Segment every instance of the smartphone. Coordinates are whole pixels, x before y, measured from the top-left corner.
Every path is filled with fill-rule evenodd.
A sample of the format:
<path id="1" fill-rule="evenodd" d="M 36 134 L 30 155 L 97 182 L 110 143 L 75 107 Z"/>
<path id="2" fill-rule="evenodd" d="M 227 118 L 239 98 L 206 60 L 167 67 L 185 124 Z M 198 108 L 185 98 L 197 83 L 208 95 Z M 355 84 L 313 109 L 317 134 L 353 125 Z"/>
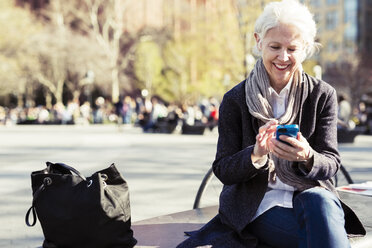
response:
<path id="1" fill-rule="evenodd" d="M 292 124 L 290 125 L 279 125 L 276 130 L 276 139 L 280 141 L 289 145 L 291 145 L 287 142 L 285 142 L 279 139 L 280 135 L 284 135 L 292 137 L 296 139 L 297 138 L 297 134 L 299 130 L 299 126 L 296 124 Z"/>

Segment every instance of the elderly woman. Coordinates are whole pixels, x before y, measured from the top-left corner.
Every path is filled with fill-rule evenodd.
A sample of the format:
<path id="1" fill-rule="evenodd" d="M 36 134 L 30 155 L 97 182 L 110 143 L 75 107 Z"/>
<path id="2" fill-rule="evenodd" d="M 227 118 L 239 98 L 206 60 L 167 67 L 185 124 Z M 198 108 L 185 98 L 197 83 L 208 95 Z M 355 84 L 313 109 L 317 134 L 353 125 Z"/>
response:
<path id="1" fill-rule="evenodd" d="M 248 78 L 226 93 L 220 107 L 219 136 L 216 156 L 213 166 L 214 173 L 224 185 L 220 198 L 219 214 L 198 231 L 191 233 L 191 237 L 178 247 L 193 247 L 207 245 L 214 247 L 256 247 L 257 242 L 274 247 L 312 247 L 343 248 L 350 247 L 347 234 L 365 234 L 365 230 L 353 212 L 340 201 L 331 179 L 337 172 L 340 166 L 340 158 L 337 148 L 337 101 L 335 89 L 326 83 L 307 74 L 302 69 L 302 62 L 316 50 L 318 44 L 314 41 L 316 33 L 316 27 L 311 14 L 305 6 L 294 0 L 285 0 L 268 4 L 256 22 L 255 29 L 256 48 L 260 56 Z M 295 138 L 282 135 L 278 141 L 274 136 L 278 124 L 298 124 L 300 131 Z"/>

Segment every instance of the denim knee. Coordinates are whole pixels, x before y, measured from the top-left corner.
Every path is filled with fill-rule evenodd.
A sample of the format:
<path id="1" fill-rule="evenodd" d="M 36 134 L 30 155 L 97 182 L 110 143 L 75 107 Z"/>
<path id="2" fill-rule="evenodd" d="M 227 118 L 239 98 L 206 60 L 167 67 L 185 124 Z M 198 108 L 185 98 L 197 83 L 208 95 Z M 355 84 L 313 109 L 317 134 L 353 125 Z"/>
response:
<path id="1" fill-rule="evenodd" d="M 298 207 L 304 209 L 302 210 L 308 213 L 308 214 L 320 217 L 323 216 L 326 218 L 332 217 L 338 219 L 343 222 L 344 220 L 344 215 L 342 207 L 340 202 L 336 195 L 329 191 L 323 188 L 319 187 L 316 187 L 309 189 L 302 192 L 297 195 L 296 196 L 293 201 L 293 206 L 296 212 L 298 212 Z"/>
<path id="2" fill-rule="evenodd" d="M 320 187 L 315 187 L 301 192 L 296 195 L 293 201 L 293 206 L 299 227 L 299 247 L 308 247 L 326 247 L 349 248 L 350 246 L 344 226 L 345 222 L 343 209 L 339 200 L 332 192 Z"/>

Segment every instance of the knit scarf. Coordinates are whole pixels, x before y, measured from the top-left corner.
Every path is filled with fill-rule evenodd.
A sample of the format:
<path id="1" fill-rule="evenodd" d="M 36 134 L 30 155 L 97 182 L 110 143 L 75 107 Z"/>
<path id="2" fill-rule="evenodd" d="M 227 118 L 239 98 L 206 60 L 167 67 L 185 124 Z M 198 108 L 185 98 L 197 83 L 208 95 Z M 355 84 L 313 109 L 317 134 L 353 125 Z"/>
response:
<path id="1" fill-rule="evenodd" d="M 270 91 L 269 93 L 270 82 L 269 77 L 263 63 L 262 58 L 259 58 L 245 83 L 246 102 L 249 111 L 251 115 L 259 120 L 260 127 L 269 121 L 275 119 L 272 105 L 270 102 Z M 302 68 L 298 68 L 291 79 L 292 81 L 286 108 L 285 113 L 277 119 L 280 125 L 287 124 L 293 124 L 296 120 L 298 114 L 308 93 L 308 85 L 307 78 L 303 76 Z M 303 177 L 296 174 L 292 168 L 293 162 L 278 158 L 273 154 L 269 152 L 269 180 L 275 183 L 276 176 L 284 183 L 292 186 L 297 190 L 303 191 L 304 190 L 319 185 L 314 181 Z"/>

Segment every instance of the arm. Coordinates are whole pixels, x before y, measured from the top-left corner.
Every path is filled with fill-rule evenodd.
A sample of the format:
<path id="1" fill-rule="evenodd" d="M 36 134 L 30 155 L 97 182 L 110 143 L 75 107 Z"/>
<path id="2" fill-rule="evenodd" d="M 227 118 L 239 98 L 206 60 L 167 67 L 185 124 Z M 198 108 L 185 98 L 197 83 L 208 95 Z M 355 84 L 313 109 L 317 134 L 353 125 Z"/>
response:
<path id="1" fill-rule="evenodd" d="M 310 144 L 313 149 L 314 154 L 312 160 L 312 165 L 311 169 L 309 173 L 306 177 L 314 180 L 326 180 L 332 178 L 337 172 L 340 166 L 340 159 L 337 147 L 338 147 L 337 138 L 337 97 L 336 92 L 333 88 L 327 95 L 326 99 L 322 108 L 319 108 L 318 116 L 316 124 L 314 141 Z"/>
<path id="2" fill-rule="evenodd" d="M 260 170 L 253 166 L 251 158 L 254 147 L 256 134 L 255 133 L 252 126 L 243 126 L 243 123 L 249 123 L 249 120 L 243 120 L 243 114 L 239 104 L 230 96 L 226 94 L 220 106 L 219 113 L 219 121 L 218 125 L 219 133 L 217 148 L 216 158 L 213 164 L 213 171 L 223 184 L 229 185 L 247 181 L 259 173 L 263 172 L 267 169 L 267 165 Z"/>

